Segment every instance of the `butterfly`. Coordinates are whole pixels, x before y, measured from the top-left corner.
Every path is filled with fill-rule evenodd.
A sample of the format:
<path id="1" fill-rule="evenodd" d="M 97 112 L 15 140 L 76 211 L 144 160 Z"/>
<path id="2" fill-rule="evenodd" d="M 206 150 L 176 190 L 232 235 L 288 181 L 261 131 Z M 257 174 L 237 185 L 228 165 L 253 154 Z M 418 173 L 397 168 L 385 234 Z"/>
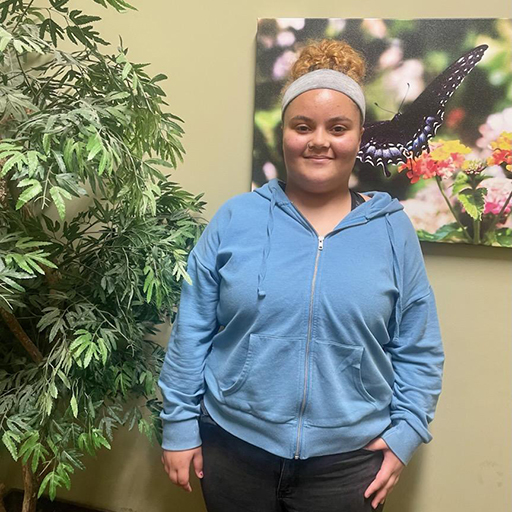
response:
<path id="1" fill-rule="evenodd" d="M 428 140 L 434 137 L 443 120 L 446 104 L 457 88 L 481 59 L 489 45 L 483 44 L 465 53 L 442 73 L 434 79 L 403 113 L 399 112 L 390 120 L 373 122 L 365 124 L 357 159 L 364 163 L 370 163 L 373 167 L 381 166 L 387 178 L 392 175 L 387 168 L 387 164 L 395 164 L 404 163 L 420 155 L 425 148 L 430 153 Z"/>

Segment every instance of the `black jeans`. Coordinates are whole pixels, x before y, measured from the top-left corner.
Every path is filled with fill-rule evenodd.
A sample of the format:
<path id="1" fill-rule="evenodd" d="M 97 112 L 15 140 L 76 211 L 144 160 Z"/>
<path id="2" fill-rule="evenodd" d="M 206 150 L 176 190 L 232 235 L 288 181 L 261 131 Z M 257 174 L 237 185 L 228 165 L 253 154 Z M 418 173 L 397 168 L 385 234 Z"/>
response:
<path id="1" fill-rule="evenodd" d="M 374 479 L 382 464 L 383 454 L 381 450 L 373 451 L 361 449 L 345 453 L 313 457 L 304 460 L 287 459 L 277 456 L 246 442 L 224 430 L 202 409 L 199 425 L 202 440 L 203 476 L 200 480 L 204 499 L 208 512 L 382 512 L 385 505 L 380 505 L 375 509 L 370 505 L 375 494 L 365 499 L 364 492 Z"/>

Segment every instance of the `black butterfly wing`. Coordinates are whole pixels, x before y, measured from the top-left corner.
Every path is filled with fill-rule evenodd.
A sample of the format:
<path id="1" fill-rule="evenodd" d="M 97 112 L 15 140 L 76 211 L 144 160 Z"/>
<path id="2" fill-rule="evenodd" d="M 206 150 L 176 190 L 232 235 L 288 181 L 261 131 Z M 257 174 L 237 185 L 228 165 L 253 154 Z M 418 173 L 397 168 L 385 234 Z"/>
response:
<path id="1" fill-rule="evenodd" d="M 406 162 L 408 156 L 410 158 L 410 152 L 402 141 L 406 140 L 406 135 L 404 132 L 404 126 L 397 122 L 402 114 L 396 114 L 392 120 L 372 122 L 364 125 L 365 130 L 362 136 L 360 147 L 357 157 L 361 162 L 382 167 L 387 177 L 391 175 L 387 168 L 387 164 L 396 164 Z"/>
<path id="2" fill-rule="evenodd" d="M 488 45 L 484 44 L 469 51 L 462 56 L 431 82 L 409 107 L 405 113 L 398 113 L 391 120 L 369 123 L 365 128 L 357 157 L 360 161 L 369 163 L 375 166 L 382 166 L 387 177 L 391 176 L 387 168 L 387 164 L 405 163 L 408 158 L 417 158 L 425 148 L 429 152 L 428 140 L 434 137 L 442 123 L 447 102 L 464 79 L 474 68 L 481 59 Z"/>
<path id="3" fill-rule="evenodd" d="M 448 100 L 466 77 L 481 59 L 488 45 L 483 44 L 466 53 L 453 63 L 442 73 L 432 81 L 403 114 L 399 119 L 399 123 L 403 128 L 407 142 L 406 146 L 412 153 L 413 157 L 419 156 L 428 145 L 427 141 L 434 136 L 443 121 L 446 105 Z"/>

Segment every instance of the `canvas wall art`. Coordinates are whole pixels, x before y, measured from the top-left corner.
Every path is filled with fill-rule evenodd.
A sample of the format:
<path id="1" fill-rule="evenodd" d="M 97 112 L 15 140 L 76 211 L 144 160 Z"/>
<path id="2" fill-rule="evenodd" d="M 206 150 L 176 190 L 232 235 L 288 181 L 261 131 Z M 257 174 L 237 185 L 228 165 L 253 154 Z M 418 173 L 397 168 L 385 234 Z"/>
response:
<path id="1" fill-rule="evenodd" d="M 282 152 L 279 96 L 290 69 L 303 47 L 313 39 L 333 38 L 346 41 L 363 54 L 368 65 L 364 88 L 366 103 L 365 131 L 348 187 L 360 192 L 382 190 L 399 199 L 414 225 L 421 241 L 512 247 L 512 19 L 429 19 L 259 18 L 257 40 L 252 190 L 275 177 L 287 181 Z"/>

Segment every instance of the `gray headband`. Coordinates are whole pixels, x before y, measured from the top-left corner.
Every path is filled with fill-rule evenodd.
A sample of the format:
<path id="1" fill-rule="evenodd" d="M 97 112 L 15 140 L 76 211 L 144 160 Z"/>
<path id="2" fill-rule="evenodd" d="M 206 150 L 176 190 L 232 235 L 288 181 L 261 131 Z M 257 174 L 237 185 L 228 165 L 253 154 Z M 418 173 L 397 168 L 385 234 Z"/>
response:
<path id="1" fill-rule="evenodd" d="M 362 118 L 362 124 L 364 124 L 365 116 L 365 99 L 363 91 L 357 82 L 342 72 L 330 69 L 319 69 L 303 75 L 290 84 L 283 97 L 282 102 L 282 117 L 284 114 L 284 110 L 292 100 L 302 93 L 312 89 L 320 89 L 324 88 L 336 90 L 346 95 L 354 101 L 360 110 Z"/>

